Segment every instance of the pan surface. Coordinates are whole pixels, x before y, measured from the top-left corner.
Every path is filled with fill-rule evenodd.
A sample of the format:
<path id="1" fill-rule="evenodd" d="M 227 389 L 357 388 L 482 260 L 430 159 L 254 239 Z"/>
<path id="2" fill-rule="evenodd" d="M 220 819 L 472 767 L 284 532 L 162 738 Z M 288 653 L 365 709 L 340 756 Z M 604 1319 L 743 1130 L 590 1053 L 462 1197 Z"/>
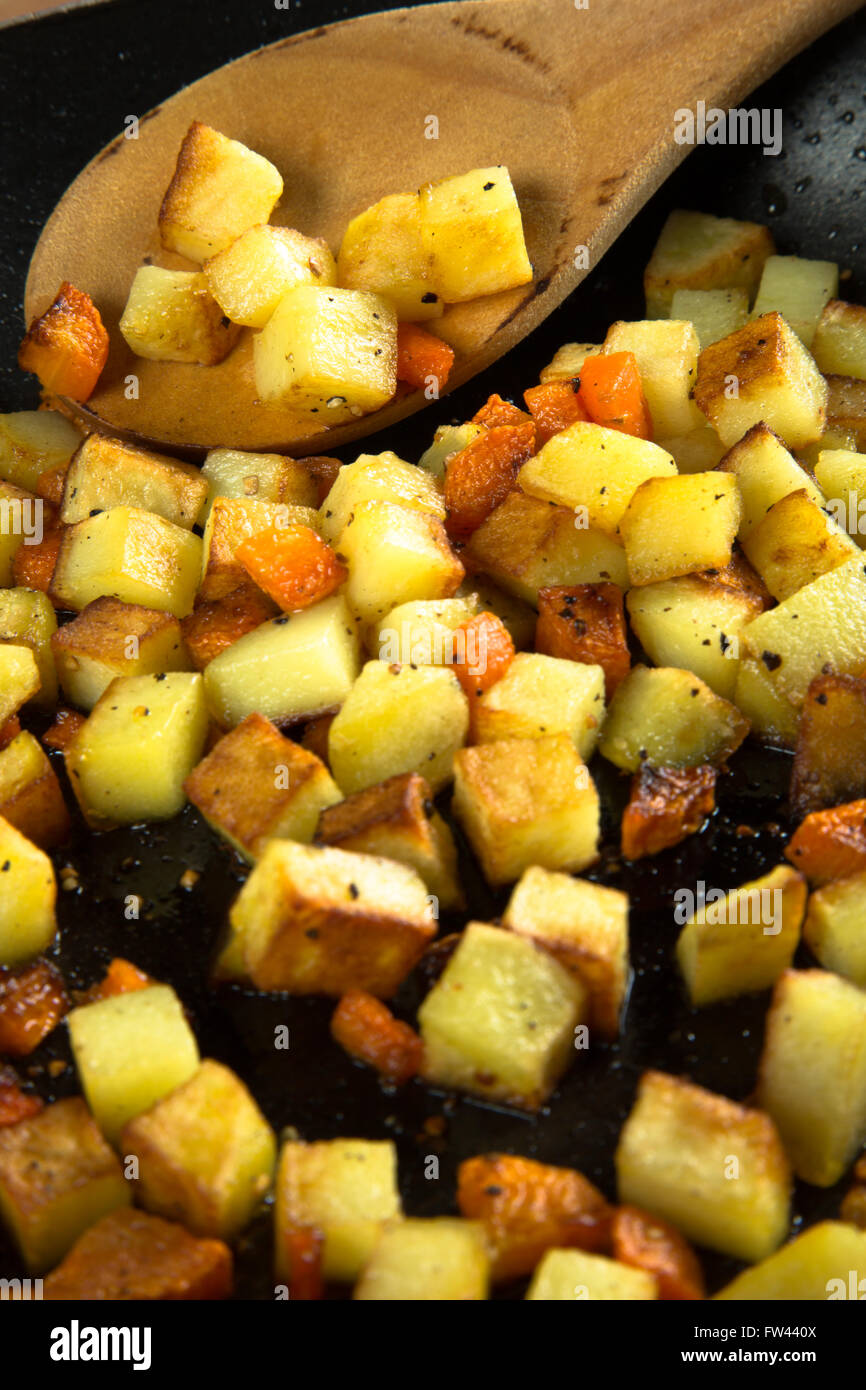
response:
<path id="1" fill-rule="evenodd" d="M 614 1198 L 613 1151 L 642 1069 L 650 1065 L 673 1071 L 741 1101 L 753 1090 L 768 996 L 756 996 L 696 1011 L 686 1004 L 673 959 L 675 890 L 699 883 L 726 889 L 777 864 L 790 828 L 786 805 L 790 756 L 749 744 L 719 781 L 719 810 L 705 830 L 676 850 L 629 867 L 617 859 L 618 821 L 628 783 L 606 764 L 594 765 L 605 807 L 605 855 L 589 877 L 630 892 L 634 982 L 621 1041 L 582 1053 L 546 1109 L 534 1118 L 435 1093 L 414 1083 L 397 1095 L 385 1092 L 371 1073 L 352 1064 L 328 1037 L 329 1001 L 267 997 L 206 984 L 209 959 L 245 870 L 190 807 L 172 823 L 89 836 L 78 821 L 74 841 L 55 856 L 57 867 L 74 866 L 79 887 L 60 892 L 58 963 L 72 988 L 91 984 L 114 953 L 174 985 L 190 1013 L 202 1053 L 235 1067 L 278 1130 L 291 1125 L 308 1140 L 345 1135 L 396 1139 L 406 1211 L 425 1216 L 453 1211 L 456 1165 L 471 1154 L 499 1148 L 577 1167 Z M 752 147 L 702 147 L 692 154 L 574 294 L 519 349 L 422 416 L 375 437 L 376 445 L 417 461 L 437 424 L 470 417 L 491 391 L 519 397 L 564 340 L 599 341 L 612 319 L 642 317 L 641 273 L 668 210 L 680 206 L 768 223 L 781 252 L 833 260 L 850 273 L 839 293 L 857 302 L 866 299 L 866 246 L 862 240 L 866 197 L 866 16 L 860 14 L 818 42 L 747 102 L 784 112 L 783 150 L 775 159 Z M 120 130 L 127 115 L 144 113 L 181 86 L 231 58 L 303 28 L 390 5 L 318 3 L 283 10 L 232 0 L 204 10 L 196 0 L 117 0 L 0 31 L 0 410 L 30 408 L 38 402 L 34 383 L 14 367 L 22 329 L 21 298 L 31 249 L 56 200 L 90 157 Z M 77 1086 L 62 1025 L 19 1070 L 46 1099 L 73 1094 Z M 265 1216 L 246 1235 L 238 1252 L 238 1298 L 273 1298 L 269 1223 Z M 805 1223 L 836 1213 L 843 1185 L 825 1192 L 799 1184 L 795 1198 L 796 1220 Z M 504 897 L 489 893 L 469 855 L 463 855 L 471 916 L 487 918 L 501 910 Z M 736 1271 L 734 1262 L 710 1256 L 703 1259 L 712 1290 Z M 397 1011 L 409 1018 L 425 987 L 420 974 L 396 999 Z M 16 1257 L 0 1232 L 0 1277 L 18 1273 Z M 274 1049 L 274 1028 L 289 1025 L 289 1051 Z M 123 915 L 129 894 L 143 900 L 138 920 Z M 425 1178 L 426 1158 L 440 1158 L 439 1179 Z M 201 875 L 189 890 L 179 882 L 189 867 Z M 443 933 L 462 924 L 443 920 Z"/>

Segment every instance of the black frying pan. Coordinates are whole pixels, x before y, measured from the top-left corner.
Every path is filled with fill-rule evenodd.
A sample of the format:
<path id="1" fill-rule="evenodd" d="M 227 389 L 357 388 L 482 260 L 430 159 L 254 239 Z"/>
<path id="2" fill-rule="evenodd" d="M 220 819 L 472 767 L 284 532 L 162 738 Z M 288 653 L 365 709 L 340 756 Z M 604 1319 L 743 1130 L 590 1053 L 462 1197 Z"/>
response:
<path id="1" fill-rule="evenodd" d="M 328 1037 L 331 1001 L 267 997 L 206 984 L 209 956 L 246 870 L 189 808 L 172 823 L 89 836 L 77 820 L 74 841 L 55 860 L 78 868 L 80 889 L 60 894 L 58 963 L 72 987 L 90 985 L 116 953 L 175 986 L 191 1013 L 202 1053 L 236 1068 L 277 1128 L 293 1124 L 306 1139 L 347 1135 L 396 1139 L 405 1207 L 413 1215 L 453 1212 L 456 1166 L 468 1155 L 498 1148 L 577 1167 L 615 1198 L 613 1151 L 641 1071 L 649 1065 L 680 1074 L 741 1101 L 754 1087 L 768 995 L 753 996 L 697 1011 L 687 1007 L 673 959 L 675 890 L 698 882 L 727 889 L 776 865 L 790 829 L 786 804 L 790 757 L 749 744 L 719 783 L 719 809 L 707 828 L 680 848 L 630 867 L 618 862 L 618 822 L 628 783 L 599 758 L 594 767 L 605 805 L 605 853 L 590 877 L 630 892 L 634 980 L 622 1040 L 581 1055 L 547 1108 L 535 1118 L 435 1093 L 414 1083 L 396 1095 L 385 1093 L 371 1073 L 352 1064 Z M 314 24 L 394 5 L 318 3 L 285 11 L 234 0 L 203 9 L 199 0 L 116 0 L 0 30 L 0 409 L 29 408 L 38 402 L 33 383 L 15 368 L 25 273 L 34 243 L 56 200 L 90 157 L 122 128 L 124 115 L 143 113 L 183 85 L 243 52 Z M 861 13 L 822 39 L 763 88 L 748 104 L 784 110 L 784 145 L 778 159 L 747 147 L 703 147 L 690 156 L 577 291 L 522 346 L 453 396 L 379 438 L 381 444 L 415 461 L 440 423 L 470 417 L 491 391 L 518 397 L 564 340 L 600 341 L 612 319 L 642 317 L 641 274 L 666 213 L 676 205 L 769 223 L 781 252 L 834 260 L 851 273 L 840 293 L 861 303 L 866 295 L 866 92 L 866 18 Z M 263 1216 L 244 1238 L 238 1253 L 238 1297 L 273 1298 L 269 1219 Z M 62 1025 L 21 1068 L 46 1100 L 76 1092 L 72 1066 L 53 1079 L 46 1064 L 70 1056 Z M 805 1223 L 836 1214 L 844 1183 L 835 1189 L 796 1188 L 795 1217 Z M 471 915 L 487 919 L 502 909 L 504 895 L 491 895 L 462 844 Z M 397 998 L 396 1008 L 410 1018 L 426 987 L 420 971 Z M 704 1261 L 712 1290 L 736 1272 L 736 1262 L 708 1254 Z M 0 1232 L 0 1276 L 20 1273 L 14 1253 Z M 139 922 L 124 919 L 126 895 L 139 894 L 146 904 Z M 290 1025 L 290 1051 L 274 1050 L 274 1027 Z M 424 1179 L 425 1155 L 440 1155 L 440 1180 Z M 178 885 L 188 866 L 202 874 L 191 892 Z M 445 1117 L 444 1136 L 433 1138 L 426 1121 Z M 443 932 L 462 924 L 443 920 Z"/>

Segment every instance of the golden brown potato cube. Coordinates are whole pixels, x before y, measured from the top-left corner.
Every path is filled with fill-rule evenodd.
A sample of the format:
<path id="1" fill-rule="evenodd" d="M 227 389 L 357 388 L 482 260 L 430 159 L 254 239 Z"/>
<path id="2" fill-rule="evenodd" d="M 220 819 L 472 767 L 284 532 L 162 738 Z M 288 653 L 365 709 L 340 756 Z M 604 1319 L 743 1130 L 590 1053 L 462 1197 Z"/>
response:
<path id="1" fill-rule="evenodd" d="M 30 840 L 44 849 L 57 845 L 67 837 L 70 827 L 70 819 L 57 778 L 49 760 L 38 741 L 28 731 L 22 731 L 0 753 L 0 815 Z"/>
<path id="2" fill-rule="evenodd" d="M 455 757 L 455 786 L 453 807 L 491 885 L 512 882 L 532 865 L 575 873 L 592 864 L 598 855 L 599 797 L 593 781 L 567 733 L 533 739 L 507 740 L 460 750 Z"/>
<path id="3" fill-rule="evenodd" d="M 377 624 L 397 606 L 416 600 L 430 600 L 452 596 L 464 578 L 464 568 L 454 552 L 442 522 L 436 517 L 412 508 L 381 501 L 359 503 L 336 542 L 338 558 L 349 566 L 349 575 L 344 592 L 349 606 L 365 624 Z"/>
<path id="4" fill-rule="evenodd" d="M 0 1128 L 0 1214 L 30 1270 L 40 1274 L 61 1260 L 83 1231 L 113 1209 L 131 1203 L 131 1187 L 125 1179 L 121 1164 L 94 1122 L 83 1099 L 75 1097 L 50 1104 L 34 1116 Z"/>
<path id="5" fill-rule="evenodd" d="M 643 1074 L 634 1105 L 621 1131 L 616 1154 L 619 1200 L 641 1207 L 671 1223 L 691 1241 L 749 1262 L 761 1259 L 776 1249 L 788 1233 L 791 1171 L 778 1133 L 771 1117 L 686 1081 L 654 1070 Z"/>
<path id="6" fill-rule="evenodd" d="M 22 706 L 39 693 L 40 681 L 36 660 L 30 647 L 13 643 L 5 644 L 0 643 L 0 727 L 13 717 Z"/>
<path id="7" fill-rule="evenodd" d="M 823 1301 L 853 1298 L 863 1300 L 863 1272 L 866 1267 L 866 1233 L 842 1221 L 822 1221 L 814 1225 L 755 1266 L 742 1272 L 714 1296 L 721 1301 Z"/>
<path id="8" fill-rule="evenodd" d="M 655 767 L 694 767 L 704 763 L 722 764 L 740 745 L 748 734 L 748 724 L 735 706 L 715 693 L 691 671 L 665 667 L 651 668 L 637 664 L 620 684 L 609 707 L 600 745 L 602 755 L 624 770 L 636 772 L 645 761 Z"/>
<path id="9" fill-rule="evenodd" d="M 198 520 L 207 494 L 207 483 L 198 468 L 108 437 L 96 432 L 87 437 L 73 456 L 66 473 L 60 519 L 65 524 L 73 524 L 88 517 L 96 510 L 104 510 L 123 505 L 134 506 L 159 515 L 190 531 Z"/>
<path id="10" fill-rule="evenodd" d="M 249 861 L 257 859 L 268 841 L 275 838 L 311 843 L 322 811 L 340 801 L 342 794 L 323 763 L 313 754 L 283 736 L 267 719 L 255 712 L 223 737 L 185 779 L 184 791 L 212 827 Z"/>
<path id="11" fill-rule="evenodd" d="M 850 437 L 851 443 L 842 447 L 851 447 L 860 452 L 866 452 L 866 381 L 836 374 L 826 377 L 827 395 L 827 429 Z"/>
<path id="12" fill-rule="evenodd" d="M 401 321 L 421 321 L 441 316 L 443 304 L 431 281 L 433 256 L 422 242 L 420 200 L 417 193 L 389 195 L 353 218 L 345 230 L 337 262 L 339 283 L 343 287 L 369 291 L 385 297 L 393 304 Z"/>
<path id="13" fill-rule="evenodd" d="M 866 379 L 866 306 L 849 303 L 832 298 L 825 306 L 818 322 L 812 344 L 812 352 L 818 366 L 823 373 L 861 379 Z"/>
<path id="14" fill-rule="evenodd" d="M 565 343 L 557 350 L 550 362 L 542 371 L 539 379 L 542 384 L 560 380 L 572 380 L 580 375 L 580 369 L 587 358 L 601 353 L 603 345 L 591 343 Z"/>
<path id="15" fill-rule="evenodd" d="M 263 328 L 285 293 L 297 284 L 336 284 L 336 265 L 332 254 L 324 241 L 313 239 L 289 228 L 259 225 L 249 228 L 228 246 L 205 263 L 204 270 L 210 291 L 225 315 L 235 323 L 255 328 Z"/>
<path id="16" fill-rule="evenodd" d="M 736 481 L 732 476 L 714 472 L 653 478 L 643 483 L 636 489 L 620 522 L 620 531 L 625 549 L 630 581 L 635 585 L 655 583 L 704 569 L 722 569 L 730 562 L 732 547 L 741 518 L 742 506 Z"/>
<path id="17" fill-rule="evenodd" d="M 685 315 L 676 315 L 669 318 L 614 322 L 608 330 L 603 347 L 604 354 L 631 353 L 635 360 L 647 405 L 655 439 L 680 436 L 703 426 L 705 422 L 692 397 L 700 342 L 695 328 Z"/>
<path id="18" fill-rule="evenodd" d="M 106 1215 L 84 1233 L 60 1265 L 44 1281 L 44 1299 L 54 1301 L 104 1301 L 212 1300 L 229 1298 L 232 1291 L 232 1253 L 222 1241 L 194 1237 L 181 1226 L 129 1207 Z"/>
<path id="19" fill-rule="evenodd" d="M 55 937 L 57 928 L 55 909 L 57 888 L 52 864 L 46 853 L 27 838 L 13 825 L 0 816 L 0 871 L 3 875 L 0 897 L 0 966 L 16 966 L 30 960 L 48 947 Z"/>
<path id="20" fill-rule="evenodd" d="M 234 938 L 229 944 L 232 962 L 242 956 L 244 971 L 259 989 L 338 997 L 350 989 L 362 989 L 388 999 L 420 958 L 437 927 L 425 885 L 412 869 L 389 860 L 327 847 L 311 847 L 284 840 L 269 841 L 232 907 L 229 919 Z"/>
<path id="21" fill-rule="evenodd" d="M 783 601 L 815 579 L 858 555 L 859 548 L 842 527 L 811 497 L 805 488 L 791 493 L 774 503 L 764 517 L 743 539 L 743 547 L 748 558 L 761 576 L 774 598 Z"/>
<path id="22" fill-rule="evenodd" d="M 418 1020 L 424 1047 L 423 1075 L 429 1083 L 534 1110 L 546 1099 L 575 1055 L 577 1026 L 586 1020 L 587 994 L 582 984 L 551 955 L 530 940 L 488 924 L 474 922 L 467 925 L 443 972 L 419 1009 Z"/>
<path id="23" fill-rule="evenodd" d="M 432 788 L 425 778 L 416 772 L 407 772 L 357 792 L 322 811 L 316 834 L 316 841 L 352 852 L 370 854 L 404 863 L 415 870 L 444 911 L 461 905 L 462 895 L 458 879 L 456 850 L 451 831 L 434 807 Z"/>
<path id="24" fill-rule="evenodd" d="M 700 353 L 694 394 L 696 402 L 729 449 L 753 426 L 761 422 L 776 432 L 790 448 L 798 448 L 821 438 L 828 415 L 827 387 L 810 354 L 785 319 L 776 312 L 764 314 Z"/>
<path id="25" fill-rule="evenodd" d="M 718 695 L 729 700 L 734 700 L 739 668 L 739 635 L 743 627 L 767 606 L 757 594 L 727 584 L 717 576 L 694 574 L 631 589 L 626 600 L 631 627 L 646 654 L 655 665 L 693 671 Z"/>
<path id="26" fill-rule="evenodd" d="M 200 263 L 224 249 L 250 227 L 267 222 L 283 190 L 283 181 L 277 169 L 265 158 L 239 142 L 198 121 L 193 121 L 181 145 L 173 177 L 164 197 L 159 216 L 160 238 L 165 248 Z"/>
<path id="27" fill-rule="evenodd" d="M 504 165 L 474 170 L 424 185 L 419 192 L 422 242 L 432 261 L 431 278 L 435 289 L 446 303 L 465 301 L 530 283 L 533 271 L 526 249 L 521 213 L 508 170 Z"/>
<path id="28" fill-rule="evenodd" d="M 0 644 L 30 646 L 37 664 L 40 686 L 34 697 L 39 706 L 53 711 L 57 701 L 57 678 L 50 640 L 57 629 L 55 610 L 48 596 L 40 591 L 20 587 L 0 590 Z"/>
<path id="29" fill-rule="evenodd" d="M 857 676 L 828 674 L 817 676 L 808 688 L 799 725 L 791 782 L 790 799 L 792 814 L 799 820 L 809 813 L 866 797 L 866 679 Z"/>
<path id="30" fill-rule="evenodd" d="M 503 676 L 478 699 L 474 712 L 476 739 L 478 743 L 541 737 L 563 731 L 571 737 L 581 758 L 587 762 L 596 748 L 605 713 L 605 676 L 602 666 L 538 653 L 517 653 Z"/>
<path id="31" fill-rule="evenodd" d="M 44 502 L 30 493 L 5 482 L 0 482 L 0 587 L 7 588 L 15 583 L 13 565 L 18 549 L 28 542 L 40 539 Z"/>
<path id="32" fill-rule="evenodd" d="M 483 1227 L 479 1224 L 452 1217 L 406 1219 L 389 1226 L 378 1241 L 355 1288 L 352 1298 L 363 1301 L 476 1301 L 488 1299 L 489 1262 Z"/>
<path id="33" fill-rule="evenodd" d="M 147 359 L 214 365 L 222 361 L 234 345 L 241 330 L 227 319 L 209 292 L 206 278 L 201 272 L 173 271 L 147 264 L 137 271 L 119 324 L 120 332 L 134 354 Z"/>
<path id="34" fill-rule="evenodd" d="M 208 483 L 208 496 L 199 522 L 205 526 L 216 498 L 248 498 L 252 500 L 301 506 L 318 507 L 319 488 L 312 470 L 302 461 L 277 454 L 265 454 L 229 449 L 211 449 L 207 455 L 200 474 Z"/>
<path id="35" fill-rule="evenodd" d="M 642 1301 L 659 1299 L 658 1280 L 644 1269 L 635 1268 L 606 1256 L 565 1248 L 553 1248 L 544 1254 L 534 1273 L 525 1297 L 530 1301 L 573 1301 L 577 1298 L 608 1301 Z"/>
<path id="36" fill-rule="evenodd" d="M 233 1240 L 248 1224 L 272 1182 L 276 1158 L 276 1137 L 246 1087 L 230 1069 L 213 1060 L 204 1060 L 191 1078 L 157 1102 L 152 1109 L 126 1123 L 118 1145 L 127 1162 L 131 1155 L 138 1159 L 136 1192 L 139 1203 L 157 1215 L 179 1221 L 195 1234 Z"/>
<path id="37" fill-rule="evenodd" d="M 170 614 L 104 596 L 89 603 L 76 618 L 59 629 L 51 639 L 52 652 L 63 692 L 73 705 L 90 711 L 115 677 L 154 674 L 191 669 L 178 618 Z"/>
<path id="38" fill-rule="evenodd" d="M 648 317 L 665 318 L 670 315 L 673 295 L 677 289 L 707 290 L 743 287 L 752 295 L 757 288 L 765 261 L 775 251 L 770 229 L 757 224 L 678 209 L 670 213 L 644 273 L 644 284 Z"/>
<path id="39" fill-rule="evenodd" d="M 805 1181 L 821 1187 L 830 1187 L 840 1178 L 866 1140 L 866 994 L 849 981 L 827 971 L 815 969 L 803 971 L 787 970 L 777 982 L 767 1020 L 758 1084 L 758 1102 L 775 1121 L 794 1171 Z"/>
<path id="40" fill-rule="evenodd" d="M 60 411 L 43 409 L 31 411 L 14 411 L 0 415 L 0 479 L 33 493 L 42 474 L 50 470 L 64 468 L 81 441 L 80 431 Z"/>
<path id="41" fill-rule="evenodd" d="M 241 585 L 249 582 L 249 574 L 235 558 L 235 551 L 246 540 L 263 531 L 285 528 L 296 522 L 315 529 L 317 514 L 311 507 L 262 500 L 257 497 L 228 498 L 217 495 L 210 510 L 203 537 L 202 577 L 198 597 L 201 601 L 226 597 Z"/>
<path id="42" fill-rule="evenodd" d="M 803 930 L 804 940 L 824 968 L 844 977 L 862 989 L 866 989 L 866 872 L 860 872 L 824 885 L 811 894 Z"/>
<path id="43" fill-rule="evenodd" d="M 151 607 L 183 617 L 191 612 L 201 571 L 202 539 L 161 517 L 137 508 L 120 506 L 91 517 L 65 529 L 52 581 L 53 594 L 63 607 L 79 611 L 92 601 L 107 594 L 127 603 Z"/>
<path id="44" fill-rule="evenodd" d="M 545 948 L 584 985 L 588 994 L 589 1026 L 606 1039 L 616 1039 L 630 978 L 628 924 L 629 901 L 626 893 L 535 866 L 526 869 L 513 891 L 502 919 L 503 926 Z"/>

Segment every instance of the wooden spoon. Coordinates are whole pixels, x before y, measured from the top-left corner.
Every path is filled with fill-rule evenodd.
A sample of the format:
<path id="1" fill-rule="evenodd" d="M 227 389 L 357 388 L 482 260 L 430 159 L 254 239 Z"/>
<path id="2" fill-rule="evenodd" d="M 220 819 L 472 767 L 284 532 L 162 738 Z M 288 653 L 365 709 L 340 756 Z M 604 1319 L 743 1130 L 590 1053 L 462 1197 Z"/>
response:
<path id="1" fill-rule="evenodd" d="M 829 27 L 858 8 L 859 0 L 725 0 L 649 7 L 633 0 L 548 0 L 467 0 L 375 14 L 289 37 L 218 69 L 142 117 L 137 140 L 120 135 L 93 160 L 65 193 L 43 231 L 31 261 L 25 296 L 27 322 L 46 309 L 65 278 L 93 296 L 112 338 L 112 352 L 99 384 L 85 407 L 69 402 L 90 426 L 194 457 L 213 445 L 303 454 L 320 453 L 391 424 L 426 405 L 423 393 L 406 391 L 378 412 L 328 430 L 309 415 L 256 401 L 249 331 L 223 363 L 214 367 L 147 361 L 131 355 L 117 327 L 135 271 L 145 258 L 173 268 L 187 263 L 160 250 L 155 221 L 182 139 L 192 119 L 204 121 L 265 155 L 281 170 L 286 188 L 273 220 L 325 238 L 336 249 L 349 218 L 384 195 L 478 166 L 507 164 L 519 196 L 535 278 L 533 285 L 450 308 L 432 327 L 455 347 L 458 359 L 448 387 L 460 386 L 522 339 L 572 290 L 691 147 L 674 140 L 675 113 L 698 103 L 729 109 Z M 138 398 L 126 386 L 131 375 L 138 378 Z"/>

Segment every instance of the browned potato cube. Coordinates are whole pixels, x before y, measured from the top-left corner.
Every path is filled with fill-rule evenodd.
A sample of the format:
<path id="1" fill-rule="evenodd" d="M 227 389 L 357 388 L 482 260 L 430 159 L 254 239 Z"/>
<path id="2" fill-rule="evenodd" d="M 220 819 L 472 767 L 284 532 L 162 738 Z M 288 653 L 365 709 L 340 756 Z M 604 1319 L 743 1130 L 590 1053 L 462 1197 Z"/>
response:
<path id="1" fill-rule="evenodd" d="M 155 674 L 192 669 L 183 638 L 179 620 L 171 614 L 124 602 L 110 596 L 103 596 L 89 603 L 75 619 L 61 627 L 52 637 L 51 646 L 58 675 L 63 691 L 69 701 L 80 708 L 90 711 L 115 677 Z"/>
<path id="2" fill-rule="evenodd" d="M 0 753 L 0 815 L 30 840 L 45 850 L 63 841 L 69 833 L 70 820 L 58 780 L 49 760 L 38 741 L 30 732 L 22 731 Z"/>
<path id="3" fill-rule="evenodd" d="M 218 496 L 213 502 L 204 532 L 202 577 L 199 593 L 199 600 L 211 600 L 225 597 L 241 585 L 249 583 L 249 574 L 235 558 L 235 552 L 242 542 L 261 532 L 275 529 L 297 522 L 316 529 L 318 512 L 311 508 L 289 504 L 267 502 L 256 498 L 226 498 Z"/>
<path id="4" fill-rule="evenodd" d="M 131 1192 L 120 1163 L 99 1130 L 82 1098 L 74 1097 L 51 1104 L 37 1114 L 0 1129 L 0 1216 L 20 1249 L 28 1269 L 40 1273 L 58 1263 L 86 1228 L 116 1207 L 130 1203 Z"/>
<path id="5" fill-rule="evenodd" d="M 87 1230 L 62 1262 L 44 1281 L 44 1299 L 52 1301 L 106 1301 L 209 1300 L 230 1298 L 232 1290 L 232 1256 L 229 1247 L 221 1241 L 194 1237 L 181 1226 L 147 1213 L 128 1208 L 112 1212 Z"/>
<path id="6" fill-rule="evenodd" d="M 680 289 L 700 290 L 741 287 L 752 294 L 757 288 L 765 261 L 774 251 L 773 239 L 769 229 L 758 224 L 713 216 L 689 210 L 675 209 L 667 219 L 644 274 L 644 282 L 648 317 L 669 318 L 674 293 Z"/>
<path id="7" fill-rule="evenodd" d="M 342 795 L 324 764 L 313 754 L 286 738 L 262 715 L 255 712 L 224 736 L 187 777 L 183 790 L 212 827 L 249 861 L 256 860 L 269 840 L 276 838 L 311 842 L 322 811 L 340 800 Z"/>
<path id="8" fill-rule="evenodd" d="M 812 344 L 812 352 L 821 371 L 826 374 L 835 374 L 862 379 L 866 378 L 866 306 L 849 303 L 833 298 L 825 305 L 817 326 Z"/>
<path id="9" fill-rule="evenodd" d="M 847 434 L 852 440 L 850 447 L 860 452 L 866 452 L 866 381 L 843 375 L 831 375 L 826 378 L 827 392 L 827 430 Z"/>
<path id="10" fill-rule="evenodd" d="M 350 851 L 377 855 L 406 864 L 417 872 L 444 910 L 460 906 L 462 896 L 457 876 L 456 848 L 450 830 L 434 807 L 431 786 L 420 774 L 409 771 L 358 792 L 322 811 L 316 836 L 318 842 Z"/>
<path id="11" fill-rule="evenodd" d="M 791 781 L 790 800 L 792 813 L 798 820 L 810 813 L 866 797 L 866 679 L 850 675 L 827 674 L 816 677 L 809 686 L 800 721 Z"/>
<path id="12" fill-rule="evenodd" d="M 208 484 L 197 467 L 134 446 L 95 432 L 85 439 L 75 453 L 66 472 L 60 518 L 64 524 L 73 524 L 90 516 L 95 509 L 104 510 L 121 505 L 134 506 L 160 515 L 177 525 L 189 530 L 196 524 L 207 496 Z"/>

